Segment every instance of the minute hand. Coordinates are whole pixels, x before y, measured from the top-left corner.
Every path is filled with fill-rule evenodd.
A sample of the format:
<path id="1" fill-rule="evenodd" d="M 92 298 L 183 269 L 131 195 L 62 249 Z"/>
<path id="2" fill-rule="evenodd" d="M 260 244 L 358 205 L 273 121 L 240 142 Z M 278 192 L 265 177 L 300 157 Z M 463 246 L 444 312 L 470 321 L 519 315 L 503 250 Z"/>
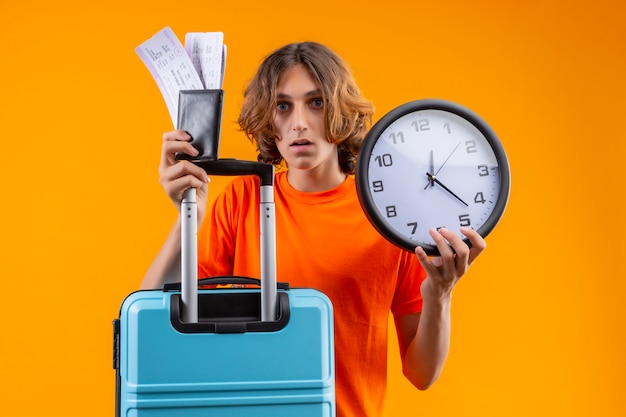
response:
<path id="1" fill-rule="evenodd" d="M 429 182 L 438 184 L 440 186 L 459 201 L 466 206 L 468 206 L 469 205 L 465 202 L 463 200 L 447 187 L 433 175 L 427 172 L 426 174 L 428 178 Z"/>

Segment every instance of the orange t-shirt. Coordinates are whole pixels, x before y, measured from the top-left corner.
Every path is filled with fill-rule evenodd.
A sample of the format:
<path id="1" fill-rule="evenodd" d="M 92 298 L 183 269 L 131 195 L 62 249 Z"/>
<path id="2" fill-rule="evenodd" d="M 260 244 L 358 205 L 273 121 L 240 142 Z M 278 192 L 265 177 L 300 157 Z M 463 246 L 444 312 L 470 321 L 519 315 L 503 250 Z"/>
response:
<path id="1" fill-rule="evenodd" d="M 414 254 L 401 250 L 383 238 L 371 225 L 363 212 L 357 197 L 354 177 L 350 176 L 338 187 L 329 191 L 312 193 L 298 192 L 288 183 L 286 172 L 276 174 L 275 189 L 277 280 L 290 283 L 291 287 L 306 287 L 318 289 L 327 295 L 333 304 L 335 329 L 336 393 L 338 417 L 377 417 L 382 414 L 386 388 L 388 319 L 390 310 L 397 316 L 421 311 L 420 284 L 426 275 Z M 212 211 L 198 232 L 199 276 L 237 275 L 255 277 L 260 277 L 259 242 L 259 179 L 253 176 L 242 176 L 234 179 L 217 198 Z"/>

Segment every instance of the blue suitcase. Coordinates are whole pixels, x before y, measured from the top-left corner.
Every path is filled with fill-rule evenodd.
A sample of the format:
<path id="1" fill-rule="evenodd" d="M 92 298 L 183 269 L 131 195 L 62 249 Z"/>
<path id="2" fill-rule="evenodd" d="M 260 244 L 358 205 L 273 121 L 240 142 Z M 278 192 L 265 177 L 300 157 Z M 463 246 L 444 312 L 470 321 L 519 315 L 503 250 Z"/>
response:
<path id="1" fill-rule="evenodd" d="M 123 301 L 118 319 L 114 320 L 114 367 L 116 371 L 116 415 L 127 417 L 167 416 L 274 417 L 335 417 L 333 313 L 330 301 L 324 294 L 314 289 L 292 288 L 285 284 L 276 284 L 273 203 L 273 166 L 249 161 L 218 160 L 201 165 L 211 175 L 231 175 L 254 174 L 261 178 L 261 253 L 261 281 L 236 277 L 219 277 L 209 280 L 210 284 L 235 284 L 234 287 L 204 289 L 205 280 L 197 281 L 195 259 L 194 206 L 193 195 L 185 198 L 181 212 L 189 209 L 191 225 L 183 225 L 182 264 L 182 284 L 167 285 L 161 290 L 143 290 L 132 293 Z M 250 289 L 249 283 L 261 284 Z"/>

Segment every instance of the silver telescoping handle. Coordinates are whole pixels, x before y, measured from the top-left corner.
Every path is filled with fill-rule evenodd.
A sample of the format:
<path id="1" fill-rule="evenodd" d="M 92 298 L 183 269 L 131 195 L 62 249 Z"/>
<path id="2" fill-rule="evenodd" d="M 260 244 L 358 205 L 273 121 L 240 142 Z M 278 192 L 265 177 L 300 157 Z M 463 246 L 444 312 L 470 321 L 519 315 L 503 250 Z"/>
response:
<path id="1" fill-rule="evenodd" d="M 261 181 L 260 200 L 260 233 L 261 293 L 261 321 L 276 321 L 277 284 L 276 271 L 276 243 L 274 193 L 274 167 L 270 164 L 232 159 L 221 160 L 193 160 L 195 164 L 201 167 L 210 175 L 257 175 Z M 197 250 L 197 214 L 196 189 L 189 189 L 184 193 L 181 205 L 181 281 L 182 316 L 184 322 L 198 323 Z"/>
<path id="2" fill-rule="evenodd" d="M 181 286 L 182 312 L 182 321 L 188 323 L 198 323 L 198 277 L 197 244 L 197 211 L 196 188 L 190 188 L 184 192 L 181 204 Z"/>
<path id="3" fill-rule="evenodd" d="M 276 241 L 275 218 L 274 194 L 272 185 L 261 185 L 260 196 L 260 245 L 261 279 L 261 321 L 272 321 L 276 320 L 276 306 L 277 290 L 276 267 Z"/>

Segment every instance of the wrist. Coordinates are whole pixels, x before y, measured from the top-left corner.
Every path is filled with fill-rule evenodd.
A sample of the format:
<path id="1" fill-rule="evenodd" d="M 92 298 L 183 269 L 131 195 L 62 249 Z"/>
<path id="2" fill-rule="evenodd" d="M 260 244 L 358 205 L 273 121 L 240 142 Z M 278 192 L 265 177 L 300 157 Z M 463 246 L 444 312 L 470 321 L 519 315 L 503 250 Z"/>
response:
<path id="1" fill-rule="evenodd" d="M 444 295 L 440 295 L 436 297 L 423 297 L 423 310 L 427 310 L 435 312 L 450 312 L 452 295 L 453 294 L 449 293 Z"/>

